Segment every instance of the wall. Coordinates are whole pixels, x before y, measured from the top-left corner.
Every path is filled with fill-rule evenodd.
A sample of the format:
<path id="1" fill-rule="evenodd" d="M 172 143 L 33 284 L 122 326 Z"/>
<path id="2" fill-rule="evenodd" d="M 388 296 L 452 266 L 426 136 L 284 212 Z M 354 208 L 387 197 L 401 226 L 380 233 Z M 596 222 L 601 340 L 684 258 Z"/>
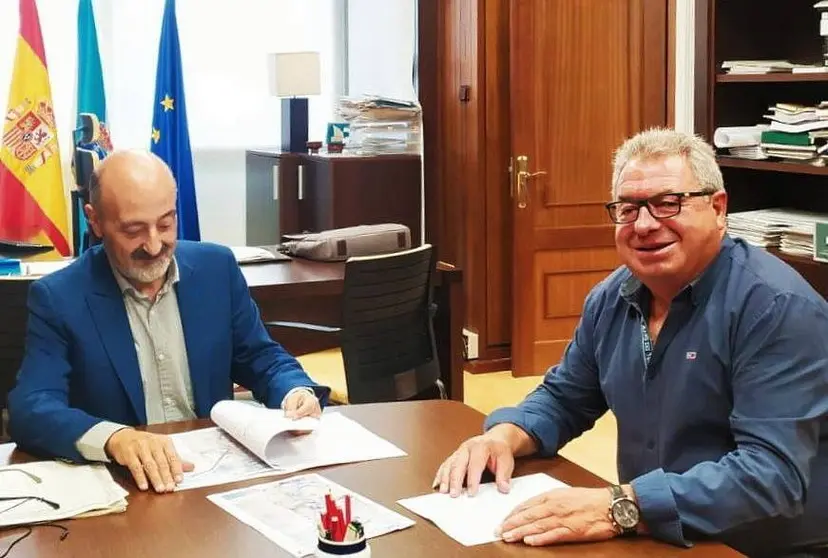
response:
<path id="1" fill-rule="evenodd" d="M 695 53 L 695 0 L 676 0 L 675 62 L 675 129 L 692 133 L 694 127 L 694 75 Z"/>
<path id="2" fill-rule="evenodd" d="M 412 82 L 413 62 L 416 41 L 415 28 L 417 0 L 348 0 L 349 95 L 375 94 L 409 100 L 417 99 Z"/>
<path id="3" fill-rule="evenodd" d="M 237 0 L 233 2 L 205 2 L 201 0 L 177 0 L 177 14 L 199 211 L 203 239 L 229 244 L 245 243 L 244 149 L 252 147 L 277 146 L 280 142 L 280 99 L 269 96 L 266 61 L 268 52 L 314 50 L 321 52 L 323 94 L 310 100 L 310 137 L 323 139 L 327 122 L 331 120 L 336 79 L 331 77 L 337 60 L 335 50 L 335 0 Z M 142 0 L 138 2 L 113 2 L 109 0 L 94 0 L 107 98 L 109 124 L 115 148 L 148 148 L 161 21 L 164 0 Z M 74 115 L 77 44 L 77 2 L 65 0 L 37 0 L 49 69 L 64 165 L 68 173 Z M 18 2 L 11 0 L 0 0 L 0 110 L 5 110 L 18 26 Z"/>

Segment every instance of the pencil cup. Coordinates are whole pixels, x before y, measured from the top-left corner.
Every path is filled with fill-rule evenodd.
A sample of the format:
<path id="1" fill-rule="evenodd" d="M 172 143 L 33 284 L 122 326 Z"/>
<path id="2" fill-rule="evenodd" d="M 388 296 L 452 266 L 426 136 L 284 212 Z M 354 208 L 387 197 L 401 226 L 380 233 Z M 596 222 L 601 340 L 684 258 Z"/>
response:
<path id="1" fill-rule="evenodd" d="M 318 537 L 318 545 L 315 556 L 318 558 L 332 558 L 340 556 L 349 556 L 353 558 L 371 558 L 371 551 L 366 538 L 362 538 L 354 541 L 345 541 L 341 542 L 333 541 Z"/>

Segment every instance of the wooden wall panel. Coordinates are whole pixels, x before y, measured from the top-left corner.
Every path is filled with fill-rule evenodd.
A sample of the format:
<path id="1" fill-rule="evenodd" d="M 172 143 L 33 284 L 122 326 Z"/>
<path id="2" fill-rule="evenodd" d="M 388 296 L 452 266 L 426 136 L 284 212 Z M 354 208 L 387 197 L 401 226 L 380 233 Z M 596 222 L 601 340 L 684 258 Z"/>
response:
<path id="1" fill-rule="evenodd" d="M 486 196 L 485 227 L 485 244 L 475 249 L 485 249 L 486 303 L 486 313 L 481 316 L 485 321 L 482 329 L 480 343 L 484 349 L 481 358 L 485 359 L 497 358 L 499 350 L 508 349 L 511 342 L 512 268 L 512 218 L 510 188 L 509 159 L 511 155 L 509 101 L 509 35 L 510 29 L 509 0 L 485 0 L 484 24 L 485 58 L 483 68 L 485 79 L 485 124 L 484 128 L 485 146 L 485 192 Z"/>

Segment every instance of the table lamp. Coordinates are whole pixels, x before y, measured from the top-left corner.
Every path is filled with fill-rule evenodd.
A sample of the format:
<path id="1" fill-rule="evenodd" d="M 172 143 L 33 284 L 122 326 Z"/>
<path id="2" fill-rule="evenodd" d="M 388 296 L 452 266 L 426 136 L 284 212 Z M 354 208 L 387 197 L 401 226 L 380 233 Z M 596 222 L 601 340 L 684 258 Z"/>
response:
<path id="1" fill-rule="evenodd" d="M 271 96 L 282 97 L 281 119 L 282 151 L 306 153 L 307 149 L 308 133 L 308 101 L 307 96 L 320 94 L 320 60 L 318 52 L 292 52 L 269 54 L 269 83 Z"/>

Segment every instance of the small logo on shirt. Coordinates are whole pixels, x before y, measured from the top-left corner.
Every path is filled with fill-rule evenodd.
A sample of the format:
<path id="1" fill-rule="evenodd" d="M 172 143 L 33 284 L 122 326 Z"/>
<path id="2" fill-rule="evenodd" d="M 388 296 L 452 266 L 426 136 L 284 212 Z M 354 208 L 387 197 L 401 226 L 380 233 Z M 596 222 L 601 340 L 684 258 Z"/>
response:
<path id="1" fill-rule="evenodd" d="M 697 357 L 697 353 L 694 351 L 689 351 L 687 352 L 686 353 L 686 360 L 695 360 Z"/>

